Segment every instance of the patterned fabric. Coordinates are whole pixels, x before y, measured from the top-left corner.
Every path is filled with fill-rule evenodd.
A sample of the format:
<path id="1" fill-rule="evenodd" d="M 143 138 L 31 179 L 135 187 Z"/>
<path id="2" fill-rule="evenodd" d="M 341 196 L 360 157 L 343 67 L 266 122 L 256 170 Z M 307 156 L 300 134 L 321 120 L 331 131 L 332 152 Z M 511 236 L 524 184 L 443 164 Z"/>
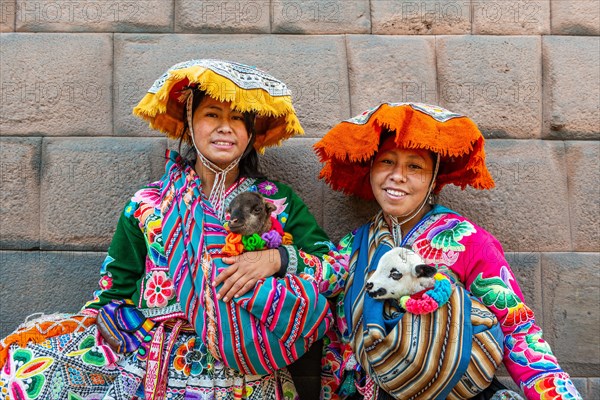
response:
<path id="1" fill-rule="evenodd" d="M 541 329 L 536 325 L 533 311 L 524 303 L 522 293 L 504 256 L 501 246 L 493 236 L 467 219 L 437 204 L 412 230 L 405 235 L 404 242 L 423 257 L 429 265 L 435 266 L 442 272 L 452 275 L 469 289 L 473 295 L 497 317 L 504 335 L 504 365 L 514 380 L 519 385 L 528 399 L 582 399 L 577 391 L 568 376 L 560 367 L 549 346 L 543 339 Z M 348 314 L 344 307 L 348 291 L 337 297 L 335 330 L 331 331 L 325 341 L 322 380 L 324 388 L 322 394 L 324 398 L 333 399 L 345 398 L 353 390 L 348 390 L 348 381 L 362 385 L 365 375 L 363 368 L 355 363 L 352 339 L 355 333 L 349 329 Z M 354 231 L 341 241 L 339 250 L 342 255 L 348 255 L 356 237 Z M 393 308 L 387 301 L 384 310 L 387 316 L 393 315 Z M 349 270 L 348 288 L 355 278 L 355 271 Z M 352 326 L 359 326 L 358 321 L 352 319 Z"/>
<path id="2" fill-rule="evenodd" d="M 351 344 L 360 363 L 377 385 L 396 398 L 402 399 L 425 398 L 450 398 L 467 399 L 473 397 L 490 385 L 497 368 L 502 360 L 502 334 L 496 317 L 476 300 L 472 301 L 467 292 L 459 285 L 453 290 L 448 303 L 434 312 L 420 315 L 407 313 L 386 316 L 385 303 L 365 295 L 364 283 L 369 273 L 374 270 L 382 256 L 393 247 L 393 240 L 381 212 L 373 221 L 360 228 L 356 234 L 349 268 L 355 273 L 346 290 L 345 311 L 352 338 Z"/>
<path id="3" fill-rule="evenodd" d="M 211 355 L 206 345 L 185 322 L 186 316 L 177 300 L 174 280 L 170 274 L 165 252 L 162 229 L 163 215 L 160 196 L 161 184 L 159 180 L 139 190 L 123 210 L 105 260 L 100 269 L 99 289 L 82 312 L 94 313 L 112 300 L 131 299 L 140 311 L 157 325 L 150 331 L 151 340 L 142 344 L 137 351 L 124 355 L 114 353 L 99 334 L 95 325 L 73 334 L 54 333 L 38 344 L 17 342 L 10 347 L 0 380 L 0 399 L 66 399 L 70 400 L 113 399 L 119 400 L 145 398 L 153 388 L 160 389 L 166 399 L 217 399 L 222 400 L 245 399 L 297 399 L 297 394 L 290 376 L 285 367 L 269 375 L 245 375 L 226 366 Z M 345 285 L 346 273 L 344 257 L 339 255 L 304 203 L 289 187 L 278 182 L 259 179 L 242 179 L 225 192 L 225 207 L 238 194 L 244 191 L 258 191 L 278 207 L 273 214 L 286 232 L 294 236 L 294 244 L 285 246 L 293 263 L 290 267 L 302 274 L 311 276 L 323 296 L 336 296 Z M 217 226 L 205 226 L 206 231 L 223 231 L 223 220 Z M 146 380 L 149 365 L 154 374 Z"/>
<path id="4" fill-rule="evenodd" d="M 175 285 L 181 306 L 195 330 L 207 344 L 212 355 L 230 367 L 248 374 L 267 374 L 290 364 L 304 354 L 315 340 L 320 339 L 328 328 L 332 318 L 326 298 L 320 296 L 314 279 L 305 280 L 293 275 L 287 275 L 282 280 L 272 277 L 260 280 L 252 291 L 227 303 L 218 301 L 217 292 L 220 288 L 211 285 L 218 272 L 228 266 L 221 261 L 227 232 L 201 192 L 197 176 L 191 167 L 182 168 L 180 159 L 174 157 L 167 164 L 161 195 L 164 200 L 160 207 L 164 211 L 163 230 L 170 275 L 174 277 Z"/>
<path id="5" fill-rule="evenodd" d="M 58 336 L 38 345 L 31 345 L 26 348 L 13 348 L 9 359 L 0 373 L 0 400 L 48 400 L 52 399 L 79 400 L 109 400 L 144 399 L 143 382 L 146 372 L 147 360 L 136 353 L 125 355 L 114 353 L 94 327 L 85 332 Z M 285 400 L 298 399 L 290 374 L 284 369 L 265 376 L 248 376 L 227 368 L 220 362 L 213 359 L 202 342 L 193 335 L 184 333 L 177 336 L 173 351 L 168 361 L 169 375 L 165 390 L 164 398 L 176 400 L 195 400 L 238 399 L 259 400 L 268 399 Z"/>

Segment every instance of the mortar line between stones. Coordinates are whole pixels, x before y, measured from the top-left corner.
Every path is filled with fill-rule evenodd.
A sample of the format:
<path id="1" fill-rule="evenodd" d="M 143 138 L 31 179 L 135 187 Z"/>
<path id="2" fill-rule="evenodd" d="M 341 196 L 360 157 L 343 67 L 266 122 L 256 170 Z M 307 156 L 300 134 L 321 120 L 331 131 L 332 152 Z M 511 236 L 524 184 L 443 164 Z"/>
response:
<path id="1" fill-rule="evenodd" d="M 373 0 L 369 0 L 369 17 L 370 21 L 369 34 L 373 35 Z"/>
<path id="2" fill-rule="evenodd" d="M 176 0 L 172 0 L 172 6 L 173 14 L 171 24 L 172 24 L 171 29 L 171 33 L 177 33 L 175 32 L 176 22 L 176 18 L 177 14 L 176 9 Z"/>
<path id="3" fill-rule="evenodd" d="M 273 34 L 273 24 L 274 14 L 273 10 L 274 8 L 271 0 L 268 1 L 269 23 L 269 33 L 272 34 Z"/>
<path id="4" fill-rule="evenodd" d="M 435 77 L 436 95 L 435 104 L 442 106 L 446 106 L 442 104 L 441 103 L 441 91 L 439 82 L 438 67 L 438 57 L 437 38 L 438 34 L 433 36 L 434 44 L 434 56 L 433 54 L 435 69 Z M 428 103 L 426 98 L 421 100 L 425 103 Z"/>
<path id="5" fill-rule="evenodd" d="M 575 251 L 573 237 L 573 228 L 571 210 L 570 194 L 571 192 L 571 182 L 569 178 L 569 172 L 567 168 L 566 175 L 567 203 L 568 203 L 567 212 L 569 224 L 570 249 L 571 253 Z M 568 155 L 567 148 L 565 140 L 561 140 L 562 145 L 563 149 L 564 159 L 565 162 L 561 165 L 568 165 Z"/>
<path id="6" fill-rule="evenodd" d="M 41 210 L 42 208 L 42 172 L 43 174 L 42 166 L 44 158 L 44 143 L 47 137 L 42 136 L 40 142 L 38 169 L 37 179 L 38 179 L 37 185 L 38 189 L 38 245 L 38 249 L 41 250 L 41 238 L 42 216 Z"/>
<path id="7" fill-rule="evenodd" d="M 112 74 L 111 79 L 112 83 L 111 100 L 111 112 L 112 110 L 111 121 L 112 135 L 115 136 L 115 100 L 114 96 L 116 88 L 115 73 L 115 33 L 113 32 L 111 37 L 112 51 L 111 61 L 112 65 Z M 119 93 L 118 89 L 116 93 Z"/>
<path id="8" fill-rule="evenodd" d="M 17 27 L 16 23 L 17 19 L 17 12 L 18 14 L 17 7 L 17 0 L 14 0 L 14 4 L 15 10 L 13 17 L 13 32 L 17 32 Z"/>
<path id="9" fill-rule="evenodd" d="M 349 56 L 348 46 L 348 42 L 347 40 L 348 34 L 344 34 L 344 45 L 346 64 L 347 79 L 346 83 L 348 90 L 348 95 L 349 113 L 346 117 L 348 118 L 352 116 L 353 112 L 352 103 L 352 98 L 351 87 L 350 80 L 351 82 L 350 75 L 349 61 L 348 54 Z"/>

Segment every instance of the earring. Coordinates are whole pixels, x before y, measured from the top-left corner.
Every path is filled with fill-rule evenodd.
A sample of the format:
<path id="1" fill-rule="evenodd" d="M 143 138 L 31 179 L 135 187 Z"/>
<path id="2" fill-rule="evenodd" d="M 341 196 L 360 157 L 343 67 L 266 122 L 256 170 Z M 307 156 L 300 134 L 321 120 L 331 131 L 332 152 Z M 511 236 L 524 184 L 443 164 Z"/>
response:
<path id="1" fill-rule="evenodd" d="M 429 205 L 434 205 L 435 203 L 435 196 L 431 193 L 430 195 L 429 193 L 428 199 L 427 201 Z"/>

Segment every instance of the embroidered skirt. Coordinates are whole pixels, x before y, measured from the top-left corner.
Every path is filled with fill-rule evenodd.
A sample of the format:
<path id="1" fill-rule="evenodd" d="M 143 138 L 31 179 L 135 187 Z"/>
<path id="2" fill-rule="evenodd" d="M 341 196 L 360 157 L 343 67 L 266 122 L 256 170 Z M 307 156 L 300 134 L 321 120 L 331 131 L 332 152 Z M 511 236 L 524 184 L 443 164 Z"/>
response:
<path id="1" fill-rule="evenodd" d="M 95 324 L 82 332 L 62 335 L 50 338 L 39 344 L 30 344 L 24 348 L 13 345 L 9 351 L 9 356 L 0 373 L 0 400 L 45 400 L 54 399 L 77 400 L 110 400 L 145 399 L 144 382 L 146 374 L 146 355 L 142 356 L 140 351 L 124 355 L 115 353 L 106 343 L 97 329 Z M 210 355 L 203 343 L 192 334 L 180 333 L 175 339 L 169 355 L 165 354 L 166 372 L 163 376 L 166 385 L 164 398 L 169 400 L 206 399 L 230 400 L 237 399 L 256 400 L 260 399 L 297 400 L 298 396 L 290 374 L 285 368 L 268 375 L 245 375 L 226 367 Z"/>

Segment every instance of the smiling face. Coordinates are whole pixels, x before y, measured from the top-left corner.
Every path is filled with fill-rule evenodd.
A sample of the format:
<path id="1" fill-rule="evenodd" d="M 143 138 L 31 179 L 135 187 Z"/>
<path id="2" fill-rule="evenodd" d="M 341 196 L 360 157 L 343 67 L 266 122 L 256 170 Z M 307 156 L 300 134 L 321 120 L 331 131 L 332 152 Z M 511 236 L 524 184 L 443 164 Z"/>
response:
<path id="1" fill-rule="evenodd" d="M 418 209 L 428 195 L 429 186 L 433 177 L 434 162 L 432 154 L 425 150 L 403 149 L 397 148 L 393 137 L 389 137 L 381 146 L 375 158 L 371 168 L 370 177 L 371 186 L 376 200 L 386 215 L 392 215 L 400 218 L 409 216 Z M 417 221 L 429 210 L 430 206 L 426 205 L 412 221 Z"/>
<path id="2" fill-rule="evenodd" d="M 194 112 L 192 121 L 193 123 L 194 141 L 199 151 L 209 160 L 221 168 L 225 168 L 233 161 L 243 154 L 249 142 L 249 136 L 246 127 L 243 113 L 236 110 L 232 110 L 230 102 L 222 102 L 206 95 Z"/>

